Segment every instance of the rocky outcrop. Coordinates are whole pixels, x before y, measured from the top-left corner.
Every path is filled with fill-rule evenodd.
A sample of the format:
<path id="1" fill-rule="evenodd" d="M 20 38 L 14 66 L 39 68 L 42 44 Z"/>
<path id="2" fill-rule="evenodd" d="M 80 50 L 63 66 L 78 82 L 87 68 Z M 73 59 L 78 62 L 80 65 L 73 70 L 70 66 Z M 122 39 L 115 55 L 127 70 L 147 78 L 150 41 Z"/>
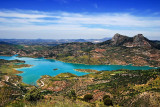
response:
<path id="1" fill-rule="evenodd" d="M 139 34 L 137 35 L 132 38 L 132 42 L 125 43 L 123 46 L 130 47 L 145 47 L 149 48 L 153 47 L 151 41 L 150 41 L 146 38 L 142 35 L 144 34 Z"/>
<path id="2" fill-rule="evenodd" d="M 111 40 L 106 41 L 102 43 L 100 43 L 104 45 L 105 44 L 111 46 L 118 46 L 133 47 L 141 47 L 150 48 L 154 48 L 152 47 L 156 48 L 153 42 L 149 40 L 145 37 L 144 38 L 143 34 L 138 34 L 133 37 L 130 37 L 123 35 L 116 33 L 118 34 L 115 34 Z"/>
<path id="3" fill-rule="evenodd" d="M 130 41 L 130 38 L 126 36 L 122 35 L 121 35 L 117 33 L 118 34 L 115 34 L 111 40 L 111 42 L 112 40 L 111 45 L 116 46 L 122 45 L 127 42 Z"/>

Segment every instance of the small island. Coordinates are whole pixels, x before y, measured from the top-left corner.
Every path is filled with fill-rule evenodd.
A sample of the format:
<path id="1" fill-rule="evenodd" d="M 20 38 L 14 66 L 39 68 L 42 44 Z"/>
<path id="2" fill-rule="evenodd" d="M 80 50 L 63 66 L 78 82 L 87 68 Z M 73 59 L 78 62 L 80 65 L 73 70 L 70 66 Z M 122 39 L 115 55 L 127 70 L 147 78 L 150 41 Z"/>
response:
<path id="1" fill-rule="evenodd" d="M 52 69 L 54 70 L 58 70 L 58 68 L 54 68 L 56 69 Z"/>

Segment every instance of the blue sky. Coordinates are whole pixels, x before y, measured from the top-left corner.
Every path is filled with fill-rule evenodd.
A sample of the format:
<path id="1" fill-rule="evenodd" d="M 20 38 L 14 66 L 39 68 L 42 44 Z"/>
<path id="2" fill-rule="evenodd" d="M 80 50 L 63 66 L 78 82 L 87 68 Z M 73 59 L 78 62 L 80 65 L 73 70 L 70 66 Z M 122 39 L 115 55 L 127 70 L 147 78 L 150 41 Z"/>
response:
<path id="1" fill-rule="evenodd" d="M 118 33 L 129 36 L 133 36 L 141 32 L 145 36 L 150 39 L 160 40 L 160 0 L 0 0 L 0 38 L 16 38 L 23 39 L 21 38 L 30 39 L 35 39 L 39 38 L 46 39 L 70 39 L 74 38 L 77 39 L 82 38 L 86 39 L 91 38 L 91 39 L 96 38 L 112 37 L 116 33 Z"/>

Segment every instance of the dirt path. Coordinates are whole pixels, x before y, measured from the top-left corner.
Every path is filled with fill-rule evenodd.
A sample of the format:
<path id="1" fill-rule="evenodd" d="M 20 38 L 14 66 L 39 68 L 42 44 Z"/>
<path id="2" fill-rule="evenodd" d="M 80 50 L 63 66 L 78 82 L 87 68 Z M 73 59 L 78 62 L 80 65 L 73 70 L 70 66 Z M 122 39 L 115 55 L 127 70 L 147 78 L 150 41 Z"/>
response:
<path id="1" fill-rule="evenodd" d="M 5 76 L 5 81 L 8 82 L 9 82 L 8 79 L 9 81 L 9 76 Z"/>
<path id="2" fill-rule="evenodd" d="M 44 85 L 44 82 L 40 80 L 41 84 L 42 83 L 41 87 L 45 86 Z"/>

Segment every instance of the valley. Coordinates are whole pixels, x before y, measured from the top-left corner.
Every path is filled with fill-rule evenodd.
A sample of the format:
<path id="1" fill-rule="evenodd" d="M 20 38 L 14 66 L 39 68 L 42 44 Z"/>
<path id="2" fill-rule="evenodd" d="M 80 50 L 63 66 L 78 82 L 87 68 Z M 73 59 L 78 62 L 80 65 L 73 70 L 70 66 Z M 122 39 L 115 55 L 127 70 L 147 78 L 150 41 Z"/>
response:
<path id="1" fill-rule="evenodd" d="M 28 107 L 32 107 L 41 106 L 45 107 L 49 106 L 68 107 L 97 107 L 114 106 L 135 107 L 141 105 L 141 107 L 156 107 L 160 106 L 160 68 L 160 57 L 159 42 L 152 41 L 147 39 L 141 33 L 133 37 L 129 37 L 119 34 L 115 34 L 113 38 L 109 40 L 100 43 L 82 42 L 76 42 L 60 44 L 55 46 L 41 45 L 34 45 L 14 44 L 3 42 L 0 43 L 0 54 L 2 59 L 0 59 L 0 106 L 13 107 L 13 106 Z M 31 84 L 31 82 L 28 84 L 24 83 L 22 78 L 25 74 L 32 76 L 28 78 L 34 78 L 34 74 L 38 75 L 41 71 L 39 70 L 42 69 L 42 74 L 36 80 L 36 84 Z M 43 68 L 37 69 L 37 65 L 41 66 Z M 24 71 L 28 69 L 28 72 Z"/>

